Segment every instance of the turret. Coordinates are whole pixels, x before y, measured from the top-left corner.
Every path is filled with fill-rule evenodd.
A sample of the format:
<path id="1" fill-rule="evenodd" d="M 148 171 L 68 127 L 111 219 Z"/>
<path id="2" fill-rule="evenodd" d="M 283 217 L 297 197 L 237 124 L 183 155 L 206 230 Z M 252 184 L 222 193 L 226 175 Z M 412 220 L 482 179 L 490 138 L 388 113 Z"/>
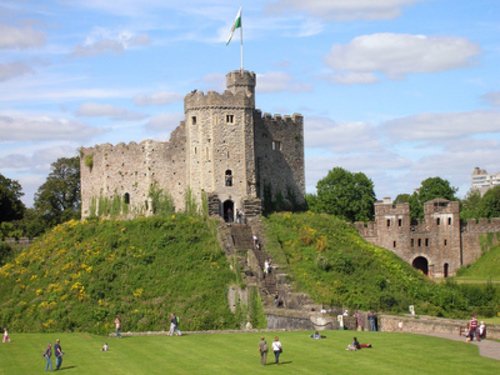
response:
<path id="1" fill-rule="evenodd" d="M 229 72 L 226 76 L 226 82 L 227 90 L 231 91 L 235 95 L 242 92 L 246 94 L 247 97 L 251 97 L 253 99 L 252 101 L 254 104 L 255 91 L 256 81 L 256 77 L 255 73 L 247 71 L 238 71 Z"/>

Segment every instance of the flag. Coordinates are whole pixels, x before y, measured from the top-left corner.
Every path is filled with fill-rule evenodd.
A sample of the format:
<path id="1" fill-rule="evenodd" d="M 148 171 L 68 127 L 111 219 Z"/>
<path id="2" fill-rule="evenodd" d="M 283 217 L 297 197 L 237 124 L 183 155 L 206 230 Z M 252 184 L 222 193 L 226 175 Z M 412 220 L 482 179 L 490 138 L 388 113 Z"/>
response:
<path id="1" fill-rule="evenodd" d="M 231 29 L 231 31 L 227 41 L 226 44 L 227 45 L 229 44 L 234 34 L 234 31 L 237 29 L 242 27 L 241 14 L 242 8 L 240 8 L 237 14 Z"/>

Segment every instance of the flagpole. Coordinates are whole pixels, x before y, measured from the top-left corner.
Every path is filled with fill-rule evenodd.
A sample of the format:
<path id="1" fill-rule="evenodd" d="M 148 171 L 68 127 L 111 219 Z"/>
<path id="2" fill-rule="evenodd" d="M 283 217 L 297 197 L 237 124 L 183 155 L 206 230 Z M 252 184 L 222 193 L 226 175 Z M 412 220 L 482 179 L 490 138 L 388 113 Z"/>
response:
<path id="1" fill-rule="evenodd" d="M 243 70 L 243 26 L 241 22 L 240 31 L 240 71 L 242 74 Z M 240 16 L 241 18 L 241 15 Z"/>

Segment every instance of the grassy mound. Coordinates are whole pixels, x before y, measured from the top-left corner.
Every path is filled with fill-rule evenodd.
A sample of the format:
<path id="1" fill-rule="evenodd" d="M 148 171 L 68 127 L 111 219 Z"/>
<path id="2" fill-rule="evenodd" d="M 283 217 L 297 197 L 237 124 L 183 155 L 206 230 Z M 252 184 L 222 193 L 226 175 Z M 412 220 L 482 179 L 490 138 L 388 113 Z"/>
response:
<path id="1" fill-rule="evenodd" d="M 457 274 L 457 280 L 466 281 L 493 281 L 500 282 L 500 245 L 496 245 L 487 251 L 474 263 L 467 267 L 460 269 Z"/>
<path id="2" fill-rule="evenodd" d="M 36 332 L 71 331 L 75 330 L 102 333 L 113 331 L 114 314 L 121 314 L 123 330 L 161 330 L 166 328 L 169 312 L 175 312 L 181 317 L 181 329 L 197 330 L 204 329 L 233 328 L 238 325 L 228 307 L 227 296 L 228 285 L 236 280 L 217 241 L 215 226 L 198 217 L 182 215 L 173 215 L 167 218 L 151 218 L 128 221 L 92 221 L 84 223 L 71 221 L 55 228 L 0 269 L 0 322 L 6 325 L 13 331 Z"/>
<path id="3" fill-rule="evenodd" d="M 478 308 L 467 296 L 459 285 L 435 284 L 391 252 L 367 243 L 352 226 L 331 215 L 308 213 L 301 214 L 274 214 L 264 221 L 269 241 L 267 249 L 278 264 L 286 265 L 287 271 L 298 289 L 308 293 L 316 302 L 330 305 L 364 309 L 371 309 L 397 313 L 408 312 L 408 305 L 415 305 L 416 313 L 451 317 L 465 317 Z M 494 288 L 493 293 L 489 295 L 489 304 L 498 306 L 499 290 Z"/>

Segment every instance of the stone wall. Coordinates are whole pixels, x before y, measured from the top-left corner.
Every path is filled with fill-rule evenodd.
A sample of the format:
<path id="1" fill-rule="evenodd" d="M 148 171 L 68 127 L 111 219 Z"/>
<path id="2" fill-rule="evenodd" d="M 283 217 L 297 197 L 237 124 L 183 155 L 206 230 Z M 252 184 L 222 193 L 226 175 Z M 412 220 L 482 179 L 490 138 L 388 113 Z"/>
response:
<path id="1" fill-rule="evenodd" d="M 303 204 L 305 193 L 304 151 L 303 134 L 303 117 L 299 114 L 287 116 L 263 114 L 256 110 L 255 117 L 255 145 L 258 195 L 264 200 L 264 190 L 269 186 L 274 201 L 278 193 L 292 203 Z"/>
<path id="2" fill-rule="evenodd" d="M 464 334 L 467 321 L 463 320 L 456 320 L 428 317 L 419 317 L 399 316 L 379 315 L 379 328 L 381 331 L 392 332 L 399 332 L 420 333 L 424 334 L 428 333 L 449 334 L 459 336 Z M 500 338 L 500 326 L 490 325 L 487 328 L 487 338 L 499 340 Z"/>

